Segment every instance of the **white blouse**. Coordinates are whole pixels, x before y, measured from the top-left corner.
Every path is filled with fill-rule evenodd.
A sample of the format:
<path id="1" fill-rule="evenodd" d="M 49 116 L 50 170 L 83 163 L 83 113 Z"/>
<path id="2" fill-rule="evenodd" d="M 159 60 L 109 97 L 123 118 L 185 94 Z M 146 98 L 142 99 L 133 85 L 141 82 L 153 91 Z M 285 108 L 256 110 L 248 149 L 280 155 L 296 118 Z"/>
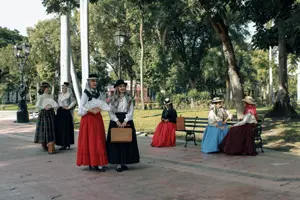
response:
<path id="1" fill-rule="evenodd" d="M 76 104 L 76 100 L 73 95 L 72 93 L 66 92 L 68 93 L 63 93 L 59 94 L 58 101 L 59 106 L 62 107 L 68 107 L 68 109 L 69 109 L 73 108 Z"/>
<path id="2" fill-rule="evenodd" d="M 247 112 L 247 114 L 243 116 L 243 120 L 233 125 L 234 126 L 239 126 L 243 125 L 247 123 L 257 123 L 257 121 L 254 115 L 249 112 L 248 114 Z"/>
<path id="3" fill-rule="evenodd" d="M 210 110 L 208 116 L 208 124 L 211 126 L 217 126 L 218 124 L 218 122 L 222 122 L 223 120 L 223 119 L 219 117 L 215 114 L 214 110 Z M 232 118 L 232 114 L 229 113 L 229 111 L 223 108 L 219 108 L 224 110 L 222 111 L 226 113 L 228 117 L 226 117 L 230 119 Z"/>
<path id="4" fill-rule="evenodd" d="M 123 112 L 127 113 L 125 118 L 124 121 L 127 122 L 133 120 L 133 114 L 134 110 L 132 101 L 131 104 L 128 109 L 128 103 L 125 97 L 125 96 L 121 98 L 116 112 Z M 109 111 L 110 120 L 117 122 L 118 120 L 118 119 L 115 114 L 115 113 L 112 112 L 113 109 L 111 109 L 110 113 Z M 110 106 L 112 107 L 111 103 Z"/>
<path id="5" fill-rule="evenodd" d="M 84 94 L 83 92 L 81 99 L 78 112 L 78 116 L 82 116 L 81 117 L 87 114 L 89 109 L 85 107 L 86 103 L 87 103 L 89 98 L 88 97 L 85 92 Z M 107 103 L 102 100 L 103 99 L 101 95 L 98 95 L 100 96 L 96 99 L 103 101 L 105 104 Z M 97 98 L 93 98 L 91 99 L 95 99 Z"/>
<path id="6" fill-rule="evenodd" d="M 36 105 L 35 107 L 40 110 L 44 109 L 43 105 L 43 101 L 46 99 L 52 99 L 53 101 L 53 96 L 52 94 L 48 94 L 44 93 L 45 94 L 39 95 L 38 96 L 37 100 Z"/>

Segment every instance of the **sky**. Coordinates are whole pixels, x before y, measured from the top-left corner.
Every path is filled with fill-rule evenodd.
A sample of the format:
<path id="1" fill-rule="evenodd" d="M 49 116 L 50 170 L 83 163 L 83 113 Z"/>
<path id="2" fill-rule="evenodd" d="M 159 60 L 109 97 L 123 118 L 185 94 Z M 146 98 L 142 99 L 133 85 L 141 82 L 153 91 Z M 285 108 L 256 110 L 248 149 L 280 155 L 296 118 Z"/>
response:
<path id="1" fill-rule="evenodd" d="M 26 32 L 26 28 L 28 27 L 32 27 L 36 24 L 41 20 L 48 19 L 53 17 L 53 15 L 47 15 L 43 6 L 41 2 L 43 1 L 39 0 L 0 0 L 0 26 L 5 27 L 12 30 L 17 29 L 20 33 L 22 35 L 27 36 Z"/>

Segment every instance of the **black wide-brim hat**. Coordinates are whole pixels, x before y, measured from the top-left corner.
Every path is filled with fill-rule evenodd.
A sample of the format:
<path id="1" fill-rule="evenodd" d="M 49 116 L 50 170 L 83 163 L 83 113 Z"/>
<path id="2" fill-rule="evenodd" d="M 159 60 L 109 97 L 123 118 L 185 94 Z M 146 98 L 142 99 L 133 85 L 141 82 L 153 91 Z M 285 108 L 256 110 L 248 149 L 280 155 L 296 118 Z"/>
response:
<path id="1" fill-rule="evenodd" d="M 120 79 L 119 80 L 118 79 L 114 85 L 114 88 L 118 87 L 120 85 L 124 84 L 126 88 L 127 84 L 127 83 L 123 81 L 125 80 Z"/>
<path id="2" fill-rule="evenodd" d="M 98 78 L 99 77 L 95 74 L 90 74 L 87 80 L 97 80 Z"/>
<path id="3" fill-rule="evenodd" d="M 42 82 L 40 86 L 41 87 L 50 87 L 50 84 L 46 82 Z"/>
<path id="4" fill-rule="evenodd" d="M 68 87 L 69 86 L 69 82 L 65 82 L 61 85 L 64 86 Z"/>

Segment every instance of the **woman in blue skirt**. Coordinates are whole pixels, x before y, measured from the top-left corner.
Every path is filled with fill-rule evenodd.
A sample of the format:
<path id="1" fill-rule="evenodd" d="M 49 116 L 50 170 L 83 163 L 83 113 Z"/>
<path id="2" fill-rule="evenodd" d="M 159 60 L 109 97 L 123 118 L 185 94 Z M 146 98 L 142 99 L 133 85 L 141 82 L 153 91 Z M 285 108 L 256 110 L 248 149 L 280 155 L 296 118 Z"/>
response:
<path id="1" fill-rule="evenodd" d="M 204 153 L 210 153 L 219 152 L 218 146 L 226 135 L 228 131 L 227 120 L 231 120 L 232 116 L 226 109 L 222 107 L 222 102 L 224 101 L 219 98 L 220 97 L 216 97 L 211 101 L 212 105 L 211 105 L 208 117 L 208 125 L 205 130 L 202 141 L 201 150 Z"/>

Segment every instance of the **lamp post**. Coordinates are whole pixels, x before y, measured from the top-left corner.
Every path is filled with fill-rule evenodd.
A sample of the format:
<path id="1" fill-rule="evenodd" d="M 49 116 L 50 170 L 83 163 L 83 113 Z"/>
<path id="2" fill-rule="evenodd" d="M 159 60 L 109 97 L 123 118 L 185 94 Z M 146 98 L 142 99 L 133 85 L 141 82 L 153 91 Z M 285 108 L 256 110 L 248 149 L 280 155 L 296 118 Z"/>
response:
<path id="1" fill-rule="evenodd" d="M 122 72 L 121 63 L 121 48 L 123 45 L 126 37 L 125 33 L 119 30 L 115 33 L 114 37 L 115 43 L 118 47 L 118 74 L 119 79 L 121 79 Z"/>
<path id="2" fill-rule="evenodd" d="M 19 94 L 21 98 L 18 105 L 19 106 L 19 110 L 17 112 L 17 122 L 20 123 L 24 123 L 29 122 L 29 118 L 26 101 L 26 97 L 28 90 L 24 82 L 24 68 L 27 60 L 30 53 L 30 45 L 25 43 L 21 44 L 23 45 L 16 45 L 13 47 L 14 51 L 14 54 L 18 62 L 20 68 L 21 74 L 21 83 L 20 87 Z"/>

